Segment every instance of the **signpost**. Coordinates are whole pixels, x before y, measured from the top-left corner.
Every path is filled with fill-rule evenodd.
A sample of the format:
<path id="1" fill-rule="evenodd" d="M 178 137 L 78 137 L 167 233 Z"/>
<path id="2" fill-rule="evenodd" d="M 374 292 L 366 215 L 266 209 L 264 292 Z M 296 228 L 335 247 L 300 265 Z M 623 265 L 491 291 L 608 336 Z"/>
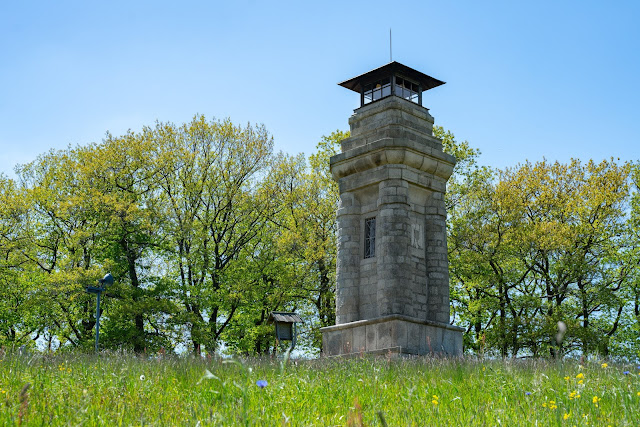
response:
<path id="1" fill-rule="evenodd" d="M 98 280 L 99 286 L 86 286 L 86 292 L 90 293 L 94 293 L 97 295 L 96 314 L 96 326 L 95 349 L 96 354 L 99 350 L 99 332 L 100 310 L 100 305 L 101 293 L 106 290 L 106 285 L 112 285 L 114 282 L 113 276 L 109 273 L 102 278 Z"/>
<path id="2" fill-rule="evenodd" d="M 291 345 L 289 351 L 293 350 L 296 344 L 297 333 L 296 328 L 296 323 L 302 323 L 303 321 L 301 317 L 294 312 L 277 312 L 275 311 L 270 313 L 269 319 L 269 323 L 274 323 L 275 327 L 276 337 L 278 342 L 286 340 L 291 341 Z"/>

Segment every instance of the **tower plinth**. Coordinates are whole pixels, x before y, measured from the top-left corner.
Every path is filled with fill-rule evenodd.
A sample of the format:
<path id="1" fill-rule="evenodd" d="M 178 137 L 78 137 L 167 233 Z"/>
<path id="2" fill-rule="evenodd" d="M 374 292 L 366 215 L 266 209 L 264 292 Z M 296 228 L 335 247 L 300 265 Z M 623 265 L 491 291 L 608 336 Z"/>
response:
<path id="1" fill-rule="evenodd" d="M 456 158 L 443 152 L 441 141 L 432 135 L 433 118 L 422 104 L 422 91 L 444 84 L 438 80 L 396 62 L 391 63 L 340 84 L 345 87 L 360 93 L 361 105 L 350 118 L 351 137 L 342 142 L 342 152 L 330 159 L 331 175 L 339 183 L 340 205 L 337 213 L 338 231 L 336 310 L 336 325 L 322 328 L 324 354 L 329 356 L 363 353 L 445 354 L 458 355 L 462 353 L 462 328 L 450 325 L 449 281 L 446 239 L 446 213 L 444 199 L 447 180 L 453 172 Z"/>

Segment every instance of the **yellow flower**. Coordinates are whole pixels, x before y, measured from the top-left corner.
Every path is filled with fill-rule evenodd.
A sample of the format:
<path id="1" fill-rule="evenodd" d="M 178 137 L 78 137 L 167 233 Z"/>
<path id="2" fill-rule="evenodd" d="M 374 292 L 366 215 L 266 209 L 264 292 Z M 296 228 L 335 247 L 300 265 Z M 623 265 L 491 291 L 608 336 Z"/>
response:
<path id="1" fill-rule="evenodd" d="M 563 415 L 563 419 L 566 420 L 570 417 L 570 413 L 566 413 Z"/>
<path id="2" fill-rule="evenodd" d="M 547 407 L 550 409 L 555 409 L 557 408 L 556 401 L 552 400 L 551 399 L 548 403 L 548 404 L 545 402 L 541 405 L 546 408 Z"/>
<path id="3" fill-rule="evenodd" d="M 640 396 L 640 392 L 639 393 L 638 391 L 637 396 Z"/>
<path id="4" fill-rule="evenodd" d="M 432 400 L 432 404 L 434 405 L 438 405 L 439 404 L 438 400 L 434 400 L 436 399 Z"/>
<path id="5" fill-rule="evenodd" d="M 578 383 L 578 384 L 582 384 L 585 382 L 583 380 L 579 380 Z"/>
<path id="6" fill-rule="evenodd" d="M 608 364 L 606 363 L 602 363 L 601 366 L 603 368 L 607 368 L 608 366 Z"/>
<path id="7" fill-rule="evenodd" d="M 577 379 L 581 379 L 584 378 L 584 374 L 582 373 L 580 373 L 577 375 L 576 376 Z"/>
<path id="8" fill-rule="evenodd" d="M 570 378 L 569 376 L 565 376 L 564 379 L 568 381 Z"/>

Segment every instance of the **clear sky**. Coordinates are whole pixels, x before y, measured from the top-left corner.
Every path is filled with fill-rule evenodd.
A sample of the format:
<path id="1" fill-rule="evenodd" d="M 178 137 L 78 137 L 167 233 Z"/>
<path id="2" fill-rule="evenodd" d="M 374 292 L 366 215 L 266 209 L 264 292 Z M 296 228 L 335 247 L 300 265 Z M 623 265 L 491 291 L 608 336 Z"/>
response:
<path id="1" fill-rule="evenodd" d="M 290 153 L 312 153 L 319 138 L 337 129 L 348 130 L 348 117 L 359 104 L 358 95 L 336 84 L 389 62 L 389 28 L 393 28 L 393 59 L 448 83 L 424 93 L 424 104 L 440 124 L 482 151 L 481 163 L 502 168 L 525 161 L 614 158 L 640 160 L 640 5 L 638 1 L 344 1 L 159 1 L 3 1 L 0 7 L 0 172 L 13 176 L 13 167 L 49 150 L 100 141 L 107 131 L 117 135 L 159 121 L 187 122 L 197 113 L 216 118 L 230 117 L 235 123 L 264 123 L 274 136 L 277 149 Z"/>

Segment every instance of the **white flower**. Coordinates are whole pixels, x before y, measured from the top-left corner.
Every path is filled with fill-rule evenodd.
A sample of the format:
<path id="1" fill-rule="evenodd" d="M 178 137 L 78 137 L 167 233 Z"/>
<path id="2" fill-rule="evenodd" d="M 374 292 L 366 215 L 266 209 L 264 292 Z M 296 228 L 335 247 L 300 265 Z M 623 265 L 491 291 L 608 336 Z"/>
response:
<path id="1" fill-rule="evenodd" d="M 140 375 L 140 380 L 143 381 L 145 380 L 145 375 Z"/>

